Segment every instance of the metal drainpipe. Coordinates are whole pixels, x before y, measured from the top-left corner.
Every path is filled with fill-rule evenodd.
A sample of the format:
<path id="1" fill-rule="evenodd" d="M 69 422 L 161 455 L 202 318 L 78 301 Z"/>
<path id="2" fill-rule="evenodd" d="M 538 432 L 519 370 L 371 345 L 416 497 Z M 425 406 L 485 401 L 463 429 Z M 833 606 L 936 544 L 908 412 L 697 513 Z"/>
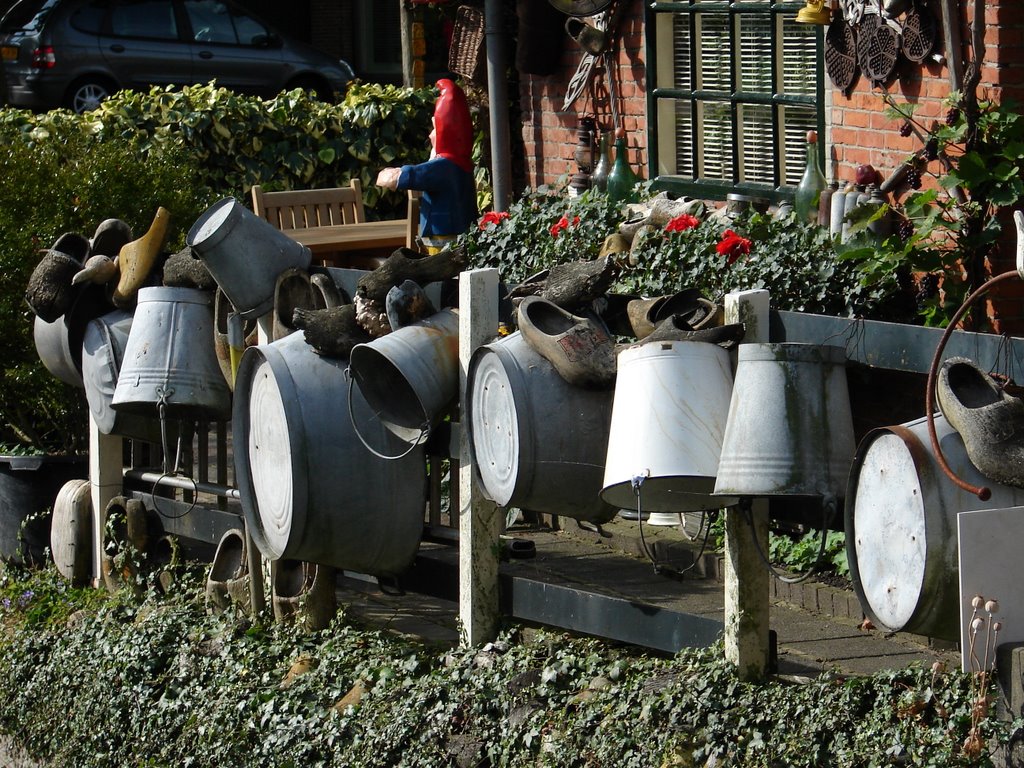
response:
<path id="1" fill-rule="evenodd" d="M 491 134 L 492 180 L 494 207 L 495 211 L 506 211 L 510 200 L 509 182 L 510 178 L 510 147 L 506 74 L 507 66 L 507 54 L 502 31 L 502 0 L 485 0 L 485 30 L 489 100 L 489 111 Z"/>

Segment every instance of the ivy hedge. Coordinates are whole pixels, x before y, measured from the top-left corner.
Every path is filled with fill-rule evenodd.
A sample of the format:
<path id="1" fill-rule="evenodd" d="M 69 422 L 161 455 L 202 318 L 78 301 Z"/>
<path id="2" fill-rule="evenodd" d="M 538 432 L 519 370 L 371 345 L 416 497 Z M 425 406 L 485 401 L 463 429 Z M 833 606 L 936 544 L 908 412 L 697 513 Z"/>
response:
<path id="1" fill-rule="evenodd" d="M 549 632 L 528 632 L 513 626 L 494 644 L 448 650 L 359 625 L 343 615 L 322 633 L 305 634 L 281 625 L 264 626 L 234 615 L 210 616 L 203 605 L 201 572 L 177 570 L 168 591 L 103 593 L 69 588 L 52 569 L 31 573 L 8 570 L 0 578 L 0 680 L 0 731 L 15 735 L 31 756 L 54 768 L 146 766 L 477 766 L 874 766 L 887 765 L 984 766 L 1011 737 L 1017 725 L 999 720 L 977 704 L 995 693 L 960 671 L 912 667 L 864 677 L 825 675 L 813 680 L 748 683 L 738 680 L 719 646 L 662 657 L 626 647 Z"/>

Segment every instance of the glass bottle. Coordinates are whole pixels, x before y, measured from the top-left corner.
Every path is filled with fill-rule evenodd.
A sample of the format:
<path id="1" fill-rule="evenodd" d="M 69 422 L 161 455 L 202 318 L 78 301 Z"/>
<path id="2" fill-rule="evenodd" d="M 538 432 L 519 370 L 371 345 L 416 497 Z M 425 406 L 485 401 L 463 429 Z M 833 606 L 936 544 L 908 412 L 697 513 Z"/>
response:
<path id="1" fill-rule="evenodd" d="M 616 155 L 614 164 L 608 176 L 607 191 L 612 202 L 636 202 L 635 186 L 637 178 L 629 164 L 624 130 L 620 127 L 616 132 L 616 139 L 615 143 Z"/>
<path id="2" fill-rule="evenodd" d="M 594 170 L 591 177 L 591 181 L 593 186 L 602 192 L 607 191 L 607 184 L 612 165 L 610 137 L 610 133 L 606 131 L 601 134 L 599 145 L 598 159 Z"/>
<path id="3" fill-rule="evenodd" d="M 817 149 L 817 131 L 807 131 L 807 154 L 805 171 L 796 191 L 794 203 L 798 219 L 803 222 L 816 223 L 818 218 L 818 205 L 821 193 L 827 184 L 819 164 Z"/>

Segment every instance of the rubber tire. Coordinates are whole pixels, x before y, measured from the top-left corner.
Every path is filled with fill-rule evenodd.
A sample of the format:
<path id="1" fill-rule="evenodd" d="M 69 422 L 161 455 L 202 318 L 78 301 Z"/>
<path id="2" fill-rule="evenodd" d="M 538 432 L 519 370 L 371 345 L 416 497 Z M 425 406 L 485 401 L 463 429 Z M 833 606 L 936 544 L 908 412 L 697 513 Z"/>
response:
<path id="1" fill-rule="evenodd" d="M 65 101 L 65 105 L 73 111 L 79 114 L 94 109 L 105 99 L 117 90 L 109 81 L 98 77 L 86 77 L 75 81 L 68 89 Z"/>

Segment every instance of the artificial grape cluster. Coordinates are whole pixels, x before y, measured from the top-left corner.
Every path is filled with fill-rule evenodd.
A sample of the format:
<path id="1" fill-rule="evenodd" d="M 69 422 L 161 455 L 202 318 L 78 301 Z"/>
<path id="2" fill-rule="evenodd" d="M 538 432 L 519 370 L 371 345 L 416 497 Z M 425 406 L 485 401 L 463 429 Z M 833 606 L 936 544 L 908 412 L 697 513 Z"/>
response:
<path id="1" fill-rule="evenodd" d="M 912 133 L 912 127 L 909 122 L 905 122 L 900 125 L 899 132 L 900 136 L 905 137 L 903 138 L 909 137 Z"/>
<path id="2" fill-rule="evenodd" d="M 905 218 L 901 220 L 898 229 L 898 234 L 903 241 L 907 241 L 913 236 L 915 229 L 913 222 L 909 219 Z"/>
<path id="3" fill-rule="evenodd" d="M 918 291 L 916 297 L 918 302 L 921 303 L 933 297 L 938 293 L 939 281 L 939 276 L 932 273 L 927 273 L 920 278 L 918 285 Z"/>
<path id="4" fill-rule="evenodd" d="M 921 189 L 922 183 L 921 174 L 917 168 L 910 168 L 905 176 L 905 180 L 908 186 L 915 190 Z"/>
<path id="5" fill-rule="evenodd" d="M 956 123 L 960 116 L 960 111 L 958 107 L 954 107 L 949 109 L 946 115 L 945 121 L 948 126 L 952 126 Z"/>
<path id="6" fill-rule="evenodd" d="M 932 161 L 936 160 L 938 157 L 938 139 L 935 137 L 931 137 L 926 143 L 924 149 L 924 155 L 927 160 Z"/>

